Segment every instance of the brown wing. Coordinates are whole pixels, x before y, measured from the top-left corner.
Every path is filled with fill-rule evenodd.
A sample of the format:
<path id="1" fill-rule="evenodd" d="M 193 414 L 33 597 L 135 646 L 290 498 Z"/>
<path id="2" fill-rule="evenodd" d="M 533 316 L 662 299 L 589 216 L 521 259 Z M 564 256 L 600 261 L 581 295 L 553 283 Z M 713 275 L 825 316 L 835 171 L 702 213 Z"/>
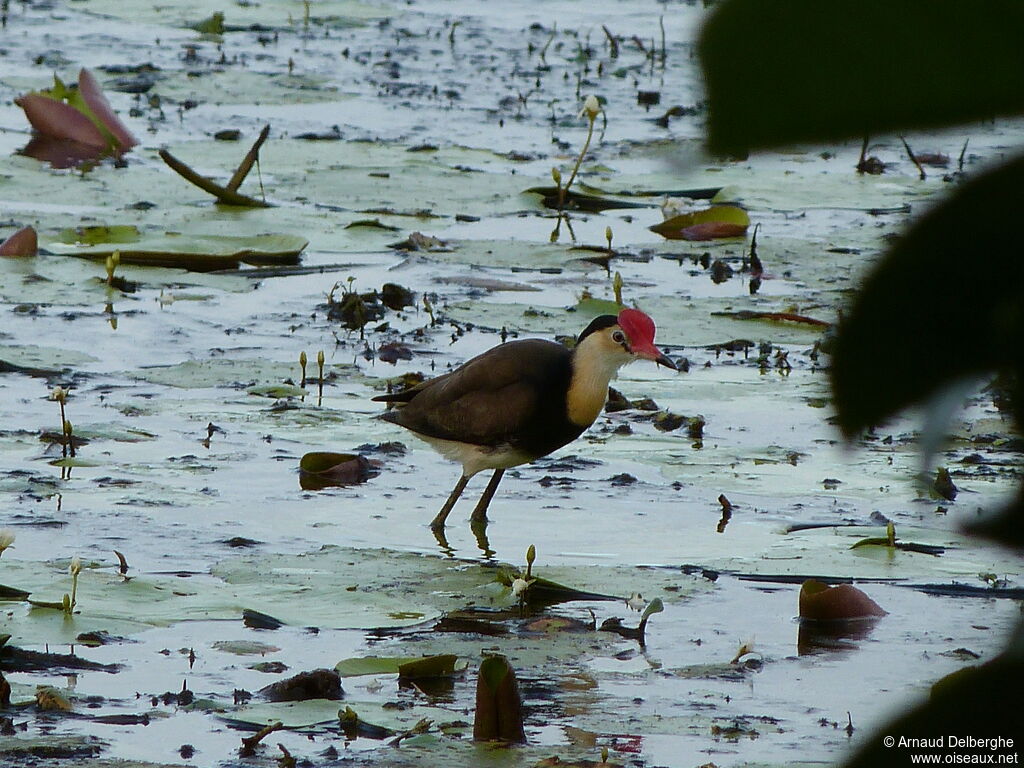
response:
<path id="1" fill-rule="evenodd" d="M 382 417 L 413 431 L 431 437 L 488 446 L 504 444 L 533 443 L 534 433 L 556 429 L 555 425 L 565 421 L 565 394 L 569 381 L 571 352 L 562 345 L 544 340 L 531 339 L 506 343 L 475 357 L 454 371 L 418 385 L 407 391 L 373 399 L 407 403 Z"/>

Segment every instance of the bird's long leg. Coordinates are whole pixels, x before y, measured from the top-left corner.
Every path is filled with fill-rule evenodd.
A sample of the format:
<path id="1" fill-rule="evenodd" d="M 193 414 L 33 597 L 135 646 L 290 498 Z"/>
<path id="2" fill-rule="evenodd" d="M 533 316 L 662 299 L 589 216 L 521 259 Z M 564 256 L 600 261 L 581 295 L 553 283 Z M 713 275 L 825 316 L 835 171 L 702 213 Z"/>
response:
<path id="1" fill-rule="evenodd" d="M 459 479 L 445 503 L 432 521 L 430 525 L 432 529 L 436 530 L 444 528 L 447 517 L 464 490 L 469 480 L 468 476 L 462 475 Z"/>
<path id="2" fill-rule="evenodd" d="M 496 469 L 471 515 L 471 521 L 478 523 L 487 521 L 486 511 L 493 496 L 496 491 L 505 470 L 500 468 Z"/>

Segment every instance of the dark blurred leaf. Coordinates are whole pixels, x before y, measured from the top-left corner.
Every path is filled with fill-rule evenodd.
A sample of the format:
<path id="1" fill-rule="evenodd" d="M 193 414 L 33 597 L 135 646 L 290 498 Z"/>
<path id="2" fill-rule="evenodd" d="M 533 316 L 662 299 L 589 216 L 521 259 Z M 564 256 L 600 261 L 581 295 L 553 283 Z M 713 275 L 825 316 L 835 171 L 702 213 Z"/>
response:
<path id="1" fill-rule="evenodd" d="M 1019 229 L 1020 191 L 1024 186 L 1024 158 L 1018 158 L 972 181 L 925 215 L 869 274 L 838 332 L 833 353 L 831 374 L 839 425 L 848 437 L 964 378 L 1003 369 L 1024 371 L 1024 272 L 1018 264 L 1023 235 Z"/>
<path id="2" fill-rule="evenodd" d="M 708 131 L 711 150 L 726 153 L 762 146 L 842 138 L 915 127 L 939 126 L 1024 112 L 1024 51 L 1019 32 L 1024 26 L 1024 5 L 1016 0 L 988 0 L 977 5 L 957 0 L 788 0 L 781 2 L 758 0 L 729 0 L 719 3 L 704 28 L 699 45 L 709 104 Z"/>
<path id="3" fill-rule="evenodd" d="M 886 746 L 882 737 L 925 739 L 945 738 L 947 746 L 953 737 L 992 738 L 1014 739 L 1024 732 L 1024 708 L 1011 702 L 1018 701 L 1021 682 L 1024 678 L 1024 661 L 1011 651 L 984 665 L 964 668 L 947 676 L 933 685 L 929 701 L 896 720 L 884 723 L 876 733 L 860 740 L 861 749 L 845 764 L 845 768 L 884 768 L 908 765 L 907 750 Z M 976 751 L 994 755 L 997 763 L 1000 757 L 1018 749 L 1016 740 L 1012 747 L 999 750 L 985 749 Z"/>

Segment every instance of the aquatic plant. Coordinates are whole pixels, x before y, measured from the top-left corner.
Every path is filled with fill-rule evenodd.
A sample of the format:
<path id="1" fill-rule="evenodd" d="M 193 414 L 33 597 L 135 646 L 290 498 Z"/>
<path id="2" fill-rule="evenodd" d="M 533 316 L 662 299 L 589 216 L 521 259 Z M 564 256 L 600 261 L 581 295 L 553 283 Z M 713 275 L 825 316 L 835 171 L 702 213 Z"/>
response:
<path id="1" fill-rule="evenodd" d="M 10 529 L 5 528 L 0 530 L 0 556 L 2 556 L 3 552 L 11 547 L 16 538 L 15 533 Z"/>
<path id="2" fill-rule="evenodd" d="M 58 386 L 50 392 L 49 399 L 58 402 L 60 408 L 62 443 L 62 456 L 66 458 L 70 454 L 73 458 L 74 454 L 74 447 L 70 440 L 71 426 L 66 416 L 65 404 L 71 389 Z"/>
<path id="3" fill-rule="evenodd" d="M 68 570 L 72 578 L 72 582 L 70 594 L 65 593 L 62 602 L 64 613 L 70 616 L 73 612 L 77 604 L 77 588 L 79 575 L 82 569 L 82 564 L 79 556 L 74 556 L 70 562 Z"/>

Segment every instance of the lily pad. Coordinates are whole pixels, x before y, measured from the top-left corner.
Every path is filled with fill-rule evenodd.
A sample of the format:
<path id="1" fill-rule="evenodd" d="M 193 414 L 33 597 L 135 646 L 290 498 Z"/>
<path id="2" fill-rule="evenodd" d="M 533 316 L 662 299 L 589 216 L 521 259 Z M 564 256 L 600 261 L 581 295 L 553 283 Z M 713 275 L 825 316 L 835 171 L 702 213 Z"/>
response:
<path id="1" fill-rule="evenodd" d="M 329 452 L 312 452 L 304 455 L 300 461 L 300 486 L 306 490 L 319 490 L 332 486 L 344 486 L 362 483 L 378 473 L 372 461 L 358 454 L 341 454 Z"/>
<path id="2" fill-rule="evenodd" d="M 744 209 L 734 205 L 715 205 L 706 209 L 677 215 L 648 228 L 668 239 L 703 240 L 738 237 L 744 235 L 750 223 L 749 215 Z"/>
<path id="3" fill-rule="evenodd" d="M 820 621 L 830 621 L 885 616 L 888 612 L 883 609 L 860 589 L 850 584 L 841 584 L 831 587 L 817 580 L 807 580 L 801 587 L 799 598 L 799 614 L 802 619 L 810 619 Z"/>
<path id="4" fill-rule="evenodd" d="M 123 264 L 181 268 L 194 271 L 211 271 L 237 268 L 240 262 L 256 265 L 275 264 L 297 264 L 309 240 L 298 236 L 283 234 L 266 234 L 247 236 L 172 233 L 168 232 L 162 235 L 146 235 L 134 240 L 116 240 L 112 242 L 97 242 L 85 245 L 67 243 L 63 238 L 49 243 L 45 247 L 51 252 L 96 260 L 104 260 L 117 251 Z M 116 230 L 119 237 L 127 237 L 126 230 Z"/>

